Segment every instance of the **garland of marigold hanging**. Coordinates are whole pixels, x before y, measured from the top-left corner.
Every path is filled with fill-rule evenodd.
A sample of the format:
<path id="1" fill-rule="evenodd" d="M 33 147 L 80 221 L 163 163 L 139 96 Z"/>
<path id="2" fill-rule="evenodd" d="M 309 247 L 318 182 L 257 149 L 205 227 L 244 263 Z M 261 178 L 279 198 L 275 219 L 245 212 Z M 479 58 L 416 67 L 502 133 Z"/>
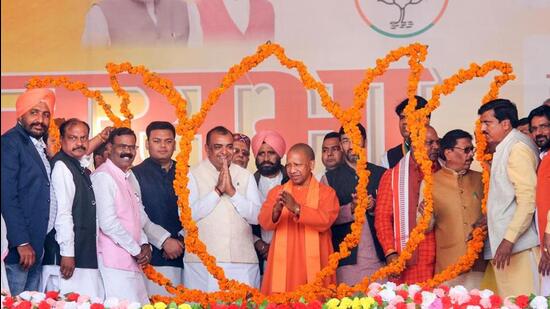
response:
<path id="1" fill-rule="evenodd" d="M 383 58 L 377 60 L 375 69 L 367 69 L 364 78 L 354 91 L 353 105 L 347 110 L 342 110 L 339 104 L 331 99 L 324 84 L 312 77 L 303 63 L 287 57 L 282 47 L 276 44 L 267 43 L 259 46 L 256 54 L 243 58 L 240 63 L 232 67 L 223 78 L 219 87 L 211 92 L 198 113 L 188 118 L 186 112 L 187 102 L 175 88 L 171 81 L 151 72 L 143 66 L 134 66 L 129 63 L 106 64 L 112 88 L 121 99 L 121 112 L 126 118 L 122 121 L 113 113 L 99 91 L 90 91 L 84 83 L 70 81 L 64 77 L 33 78 L 29 83 L 28 88 L 62 86 L 70 90 L 78 90 L 87 97 L 95 100 L 102 106 L 110 120 L 117 126 L 130 126 L 132 115 L 129 109 L 130 100 L 127 92 L 119 86 L 117 75 L 123 73 L 141 75 L 145 85 L 165 96 L 176 109 L 178 124 L 176 130 L 180 138 L 180 151 L 177 156 L 175 187 L 182 225 L 187 231 L 185 242 L 187 250 L 197 255 L 211 274 L 217 279 L 221 290 L 212 294 L 175 285 L 150 266 L 143 269 L 149 279 L 166 288 L 175 297 L 153 296 L 156 301 L 196 302 L 205 305 L 219 301 L 228 302 L 250 298 L 257 304 L 267 301 L 273 303 L 297 302 L 301 299 L 311 301 L 321 297 L 345 296 L 357 291 L 365 291 L 370 282 L 401 272 L 405 264 L 423 238 L 433 209 L 431 163 L 424 149 L 426 116 L 438 106 L 440 93 L 449 95 L 457 85 L 476 76 L 481 77 L 496 68 L 504 74 L 496 77 L 484 102 L 497 96 L 499 87 L 512 78 L 510 65 L 498 62 L 488 62 L 481 67 L 474 65 L 467 71 L 462 71 L 435 87 L 427 108 L 415 110 L 415 96 L 428 47 L 416 43 L 391 51 Z M 272 55 L 276 56 L 281 64 L 290 69 L 296 69 L 305 88 L 316 90 L 320 96 L 323 107 L 338 119 L 352 139 L 354 152 L 359 155 L 357 172 L 359 177 L 357 188 L 358 202 L 351 231 L 340 245 L 339 251 L 329 255 L 329 264 L 317 274 L 315 281 L 298 287 L 295 291 L 267 296 L 261 294 L 258 290 L 236 281 L 227 279 L 222 269 L 216 265 L 215 258 L 208 253 L 204 244 L 198 237 L 198 230 L 192 218 L 188 200 L 187 177 L 189 156 L 194 135 L 204 121 L 208 112 L 222 94 L 246 73 Z M 413 145 L 421 151 L 415 152 L 415 158 L 420 164 L 424 174 L 426 183 L 424 194 L 426 199 L 425 214 L 412 232 L 405 248 L 395 262 L 383 268 L 353 287 L 345 285 L 322 287 L 323 279 L 335 272 L 339 260 L 348 256 L 351 248 L 357 247 L 365 217 L 367 197 L 366 189 L 370 173 L 366 168 L 366 155 L 360 148 L 361 135 L 356 125 L 360 120 L 360 116 L 368 95 L 368 88 L 375 78 L 384 74 L 390 65 L 405 56 L 409 57 L 410 72 L 407 91 L 409 103 L 405 111 Z M 484 231 L 474 230 L 474 239 L 468 243 L 468 253 L 456 263 L 424 284 L 431 285 L 451 279 L 461 272 L 470 268 L 478 253 L 485 237 Z M 485 154 L 486 144 L 478 122 L 476 128 L 478 159 L 483 162 L 489 159 Z M 488 185 L 488 171 L 485 163 L 483 178 L 485 184 L 483 206 L 485 210 Z M 50 127 L 51 134 L 59 134 L 55 124 Z"/>

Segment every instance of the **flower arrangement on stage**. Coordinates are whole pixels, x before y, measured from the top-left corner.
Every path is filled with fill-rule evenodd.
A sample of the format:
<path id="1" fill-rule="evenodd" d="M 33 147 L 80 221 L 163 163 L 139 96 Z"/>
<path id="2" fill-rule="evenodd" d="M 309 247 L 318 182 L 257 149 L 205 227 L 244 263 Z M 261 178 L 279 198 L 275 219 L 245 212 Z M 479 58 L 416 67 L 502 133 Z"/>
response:
<path id="1" fill-rule="evenodd" d="M 187 102 L 175 88 L 172 82 L 142 66 L 134 66 L 128 62 L 119 64 L 110 63 L 106 66 L 113 89 L 121 101 L 121 113 L 125 118 L 121 119 L 113 113 L 99 91 L 90 91 L 84 83 L 70 81 L 65 77 L 32 78 L 29 83 L 28 88 L 62 86 L 70 90 L 77 91 L 99 103 L 115 126 L 130 126 L 132 117 L 129 107 L 130 101 L 128 93 L 119 84 L 117 75 L 124 73 L 140 75 L 145 85 L 165 96 L 176 109 L 178 121 L 176 131 L 180 138 L 180 151 L 177 155 L 174 188 L 177 195 L 181 223 L 186 232 L 185 243 L 187 251 L 196 254 L 213 277 L 217 279 L 220 288 L 220 292 L 208 293 L 174 285 L 151 266 L 145 267 L 144 272 L 149 279 L 166 288 L 172 297 L 156 295 L 152 298 L 155 302 L 176 303 L 194 302 L 204 306 L 220 301 L 224 303 L 233 303 L 240 299 L 260 304 L 266 303 L 273 304 L 297 303 L 301 300 L 312 301 L 334 297 L 342 298 L 370 290 L 373 282 L 403 271 L 406 262 L 423 239 L 433 210 L 431 162 L 428 157 L 425 145 L 427 116 L 438 107 L 441 94 L 450 95 L 459 84 L 477 77 L 483 77 L 493 70 L 499 70 L 502 74 L 495 77 L 483 102 L 496 98 L 500 87 L 513 78 L 511 65 L 503 62 L 491 61 L 481 65 L 471 64 L 469 69 L 460 71 L 433 88 L 427 107 L 416 110 L 416 95 L 421 72 L 425 69 L 422 64 L 427 55 L 427 46 L 416 43 L 391 51 L 384 57 L 376 60 L 376 66 L 366 70 L 364 78 L 354 91 L 354 99 L 351 107 L 344 109 L 331 98 L 324 84 L 313 77 L 303 62 L 288 58 L 283 48 L 279 44 L 267 43 L 259 46 L 255 54 L 243 58 L 240 63 L 231 67 L 220 83 L 219 87 L 213 90 L 202 104 L 199 113 L 187 116 Z M 340 245 L 337 252 L 330 255 L 329 264 L 318 273 L 314 282 L 302 285 L 294 291 L 263 296 L 259 290 L 225 277 L 223 269 L 216 265 L 216 259 L 208 253 L 205 244 L 199 239 L 197 226 L 192 218 L 188 200 L 189 194 L 187 187 L 188 162 L 193 138 L 209 111 L 223 93 L 233 86 L 236 81 L 271 56 L 275 56 L 283 67 L 296 70 L 304 87 L 318 92 L 323 107 L 342 123 L 345 131 L 351 138 L 354 151 L 359 157 L 357 170 L 359 179 L 356 191 L 358 200 L 351 231 Z M 425 209 L 423 217 L 410 234 L 408 242 L 396 261 L 384 267 L 354 286 L 342 284 L 323 287 L 323 278 L 335 273 L 339 260 L 350 255 L 350 250 L 358 245 L 368 203 L 366 188 L 370 172 L 365 168 L 367 163 L 366 153 L 360 148 L 361 136 L 356 124 L 360 122 L 363 108 L 367 99 L 369 86 L 377 77 L 383 75 L 392 63 L 398 61 L 407 56 L 410 69 L 407 91 L 409 103 L 404 111 L 415 152 L 415 159 L 420 165 L 425 178 Z M 468 251 L 459 261 L 431 279 L 420 284 L 425 287 L 432 287 L 454 278 L 461 273 L 470 269 L 482 248 L 486 232 L 477 228 L 473 234 L 473 238 L 468 244 Z M 478 123 L 476 127 L 477 157 L 484 167 L 483 180 L 485 185 L 484 190 L 483 209 L 485 213 L 489 178 L 487 161 L 491 158 L 485 154 L 486 142 Z M 52 135 L 57 129 L 51 126 Z"/>
<path id="2" fill-rule="evenodd" d="M 541 296 L 529 295 L 502 298 L 489 290 L 467 290 L 462 286 L 448 287 L 444 285 L 433 289 L 412 285 L 396 285 L 392 283 L 381 284 L 371 283 L 365 292 L 348 297 L 327 299 L 324 303 L 317 300 L 307 302 L 303 299 L 296 302 L 285 304 L 270 303 L 266 301 L 260 304 L 245 300 L 240 300 L 231 303 L 213 302 L 208 304 L 210 309 L 339 309 L 416 308 L 444 309 L 451 308 L 485 308 L 489 309 L 501 308 L 518 309 L 527 308 L 546 309 L 550 307 L 550 299 Z M 3 295 L 1 300 L 2 308 L 11 309 L 104 309 L 200 309 L 200 305 L 195 303 L 157 302 L 149 304 L 132 303 L 114 298 L 110 298 L 102 302 L 83 295 L 72 293 L 61 295 L 54 290 L 46 293 L 26 292 L 14 297 Z"/>

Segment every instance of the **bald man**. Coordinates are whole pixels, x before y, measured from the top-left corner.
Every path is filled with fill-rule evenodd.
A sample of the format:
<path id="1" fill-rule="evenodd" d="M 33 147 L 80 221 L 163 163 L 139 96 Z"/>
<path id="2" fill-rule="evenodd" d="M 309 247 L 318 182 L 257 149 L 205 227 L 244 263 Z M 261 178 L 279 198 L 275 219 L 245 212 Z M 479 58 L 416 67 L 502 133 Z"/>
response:
<path id="1" fill-rule="evenodd" d="M 44 244 L 49 225 L 53 226 L 53 221 L 49 223 L 50 213 L 50 165 L 46 156 L 46 144 L 44 138 L 48 130 L 55 103 L 55 97 L 53 91 L 46 89 L 31 89 L 19 96 L 16 103 L 17 124 L 1 136 L 1 151 L 2 155 L 1 166 L 1 206 L 1 212 L 6 224 L 7 235 L 9 252 L 5 260 L 6 273 L 12 295 L 17 295 L 24 291 L 38 291 L 41 272 L 41 262 L 44 250 Z"/>
<path id="2" fill-rule="evenodd" d="M 311 147 L 305 144 L 296 144 L 288 151 L 286 168 L 290 181 L 282 185 L 276 186 L 269 192 L 260 212 L 258 219 L 263 229 L 274 231 L 262 284 L 262 293 L 269 294 L 279 292 L 291 291 L 300 285 L 313 282 L 317 273 L 328 264 L 328 256 L 333 252 L 330 227 L 338 216 L 339 206 L 337 196 L 333 189 L 326 185 L 320 183 L 311 175 L 315 162 L 314 152 Z M 324 280 L 325 287 L 335 282 L 335 276 L 331 275 Z"/>
<path id="3" fill-rule="evenodd" d="M 380 180 L 377 203 L 375 210 L 375 227 L 377 236 L 382 246 L 388 264 L 396 259 L 407 243 L 410 231 L 416 226 L 416 215 L 418 206 L 420 187 L 423 177 L 420 166 L 414 158 L 414 145 L 409 152 L 392 168 L 386 171 Z M 426 233 L 425 239 L 419 244 L 411 259 L 407 262 L 405 270 L 399 275 L 393 278 L 398 283 L 412 284 L 422 282 L 433 277 L 435 265 L 435 235 L 433 231 Z M 428 125 L 426 136 L 425 146 L 428 152 L 427 154 L 432 162 L 432 171 L 436 172 L 440 167 L 438 162 L 439 146 L 439 138 L 434 128 Z"/>

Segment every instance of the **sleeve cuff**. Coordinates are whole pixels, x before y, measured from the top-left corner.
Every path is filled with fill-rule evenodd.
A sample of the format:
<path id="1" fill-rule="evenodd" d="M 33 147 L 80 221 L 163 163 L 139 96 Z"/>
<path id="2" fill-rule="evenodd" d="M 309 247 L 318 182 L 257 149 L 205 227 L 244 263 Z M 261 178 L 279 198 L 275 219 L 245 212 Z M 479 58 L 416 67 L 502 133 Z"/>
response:
<path id="1" fill-rule="evenodd" d="M 519 237 L 518 233 L 508 230 L 505 234 L 504 239 L 505 239 L 513 243 L 515 243 Z"/>
<path id="2" fill-rule="evenodd" d="M 397 251 L 393 249 L 388 249 L 390 250 L 385 251 L 384 256 L 387 257 L 392 254 L 397 254 Z"/>

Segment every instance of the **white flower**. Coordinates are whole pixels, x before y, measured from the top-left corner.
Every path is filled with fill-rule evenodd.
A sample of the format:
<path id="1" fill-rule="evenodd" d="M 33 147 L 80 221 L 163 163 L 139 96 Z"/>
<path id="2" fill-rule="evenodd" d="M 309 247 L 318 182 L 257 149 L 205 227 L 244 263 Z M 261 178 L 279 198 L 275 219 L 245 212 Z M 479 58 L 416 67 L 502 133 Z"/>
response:
<path id="1" fill-rule="evenodd" d="M 36 303 L 40 303 L 41 301 L 45 299 L 45 294 L 43 293 L 33 293 L 31 296 L 31 301 Z"/>
<path id="2" fill-rule="evenodd" d="M 382 289 L 378 294 L 382 299 L 384 301 L 388 302 L 392 300 L 392 299 L 396 297 L 396 293 L 393 290 L 389 289 Z"/>
<path id="3" fill-rule="evenodd" d="M 104 307 L 109 308 L 115 307 L 118 306 L 119 302 L 120 301 L 116 298 L 114 297 L 110 297 L 106 299 L 104 303 Z"/>
<path id="4" fill-rule="evenodd" d="M 458 285 L 453 287 L 449 290 L 449 294 L 450 298 L 460 305 L 466 303 L 470 298 L 469 293 L 467 289 L 461 285 Z"/>
<path id="5" fill-rule="evenodd" d="M 494 292 L 490 290 L 486 289 L 480 291 L 479 296 L 482 298 L 488 298 L 493 295 L 494 295 Z"/>
<path id="6" fill-rule="evenodd" d="M 90 303 L 86 302 L 80 304 L 78 304 L 77 307 L 79 309 L 89 309 L 90 307 Z"/>
<path id="7" fill-rule="evenodd" d="M 435 300 L 437 297 L 435 294 L 427 291 L 423 291 L 421 292 L 422 298 L 422 308 L 426 308 L 430 306 Z"/>
<path id="8" fill-rule="evenodd" d="M 32 297 L 32 292 L 28 291 L 25 291 L 20 294 L 19 295 L 20 298 L 27 301 L 30 301 Z"/>
<path id="9" fill-rule="evenodd" d="M 385 283 L 381 286 L 386 289 L 390 289 L 395 291 L 397 287 L 397 285 L 393 282 L 390 281 Z"/>
<path id="10" fill-rule="evenodd" d="M 422 289 L 421 287 L 415 284 L 408 286 L 408 291 L 410 296 L 414 296 L 417 292 L 421 291 Z"/>
<path id="11" fill-rule="evenodd" d="M 137 302 L 134 302 L 130 303 L 127 307 L 127 309 L 139 309 L 141 308 L 141 304 Z"/>
<path id="12" fill-rule="evenodd" d="M 78 304 L 75 302 L 66 302 L 63 308 L 66 309 L 78 309 Z"/>
<path id="13" fill-rule="evenodd" d="M 531 308 L 542 309 L 548 309 L 548 302 L 546 298 L 542 296 L 537 296 L 530 302 L 530 306 Z"/>

